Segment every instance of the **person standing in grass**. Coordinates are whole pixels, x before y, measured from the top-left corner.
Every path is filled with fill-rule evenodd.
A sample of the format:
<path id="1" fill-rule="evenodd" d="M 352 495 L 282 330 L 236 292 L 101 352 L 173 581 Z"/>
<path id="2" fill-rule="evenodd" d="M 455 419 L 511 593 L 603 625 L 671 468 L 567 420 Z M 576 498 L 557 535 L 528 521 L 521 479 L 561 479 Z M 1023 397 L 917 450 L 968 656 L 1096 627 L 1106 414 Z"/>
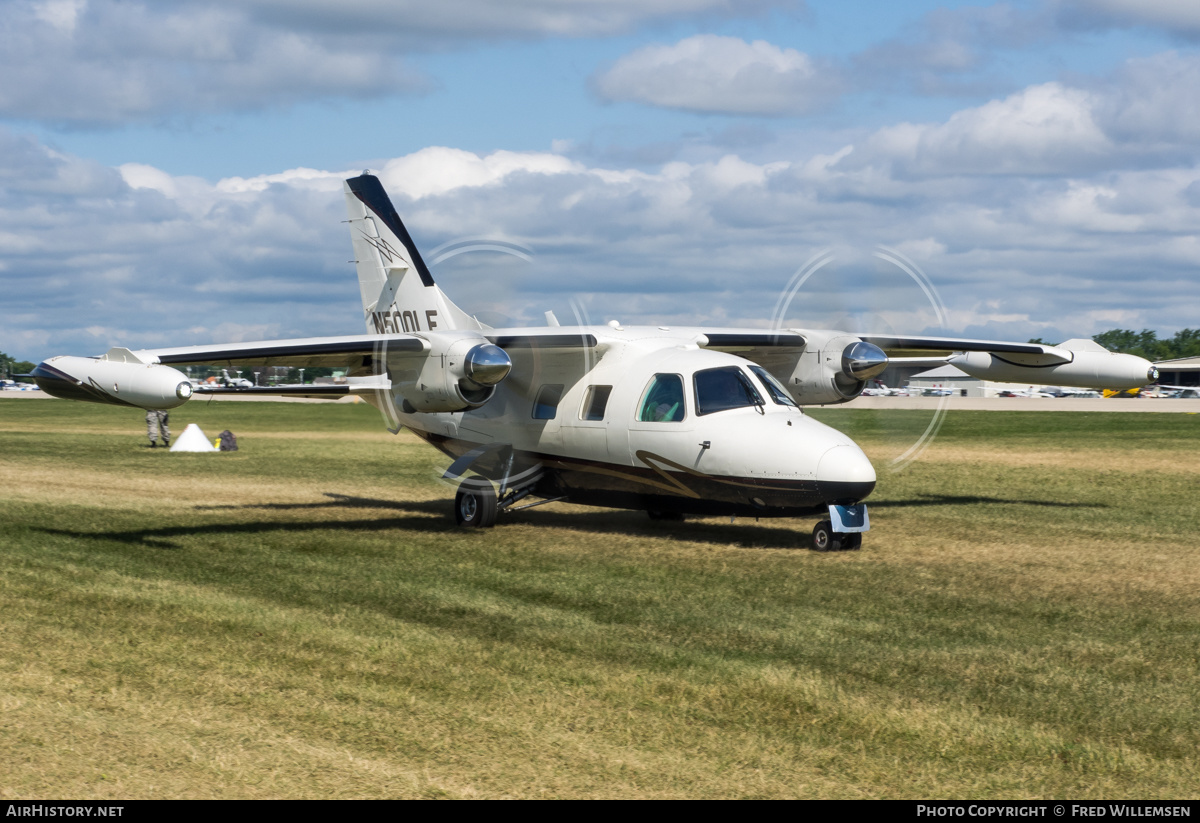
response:
<path id="1" fill-rule="evenodd" d="M 164 447 L 170 447 L 169 415 L 168 411 L 148 409 L 146 414 L 147 432 L 151 449 L 158 446 L 157 440 L 160 435 Z"/>

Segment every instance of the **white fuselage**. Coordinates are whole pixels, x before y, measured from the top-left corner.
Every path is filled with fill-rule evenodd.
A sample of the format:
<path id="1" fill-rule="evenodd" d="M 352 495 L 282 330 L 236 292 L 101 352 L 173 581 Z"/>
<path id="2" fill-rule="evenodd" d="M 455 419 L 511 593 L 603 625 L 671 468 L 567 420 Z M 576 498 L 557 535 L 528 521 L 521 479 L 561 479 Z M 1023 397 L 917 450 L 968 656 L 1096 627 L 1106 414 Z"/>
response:
<path id="1" fill-rule="evenodd" d="M 537 468 L 544 474 L 535 493 L 602 505 L 697 512 L 785 516 L 821 511 L 828 503 L 860 500 L 872 491 L 876 477 L 870 462 L 851 438 L 807 416 L 791 402 L 778 402 L 752 362 L 731 354 L 697 347 L 697 330 L 685 329 L 587 327 L 576 331 L 596 338 L 596 346 L 566 350 L 510 349 L 513 371 L 483 407 L 467 412 L 420 414 L 395 410 L 397 420 L 456 459 L 480 445 L 510 444 L 516 454 L 514 472 Z M 718 411 L 702 407 L 705 378 L 695 375 L 716 370 L 727 383 L 734 369 L 755 389 L 760 401 Z M 655 420 L 647 397 L 660 380 L 682 390 L 659 410 L 670 418 Z M 394 402 L 394 398 L 378 397 L 375 402 Z M 607 402 L 599 403 L 597 393 L 607 396 Z"/>

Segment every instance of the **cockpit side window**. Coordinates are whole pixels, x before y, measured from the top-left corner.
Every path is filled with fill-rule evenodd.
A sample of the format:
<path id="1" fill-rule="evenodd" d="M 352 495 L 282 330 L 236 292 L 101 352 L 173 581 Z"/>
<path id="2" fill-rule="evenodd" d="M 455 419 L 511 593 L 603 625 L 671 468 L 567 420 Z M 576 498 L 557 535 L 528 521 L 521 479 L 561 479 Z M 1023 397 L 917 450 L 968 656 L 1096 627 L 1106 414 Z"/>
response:
<path id="1" fill-rule="evenodd" d="M 759 378 L 774 403 L 781 405 L 796 406 L 795 401 L 779 381 L 761 366 L 750 366 L 751 371 Z"/>
<path id="2" fill-rule="evenodd" d="M 734 366 L 697 371 L 693 377 L 697 416 L 743 407 L 765 405 L 760 394 L 742 370 Z"/>
<path id="3" fill-rule="evenodd" d="M 681 376 L 674 374 L 657 374 L 651 381 L 643 395 L 639 406 L 637 420 L 641 422 L 678 422 L 684 420 L 685 414 L 683 382 Z"/>

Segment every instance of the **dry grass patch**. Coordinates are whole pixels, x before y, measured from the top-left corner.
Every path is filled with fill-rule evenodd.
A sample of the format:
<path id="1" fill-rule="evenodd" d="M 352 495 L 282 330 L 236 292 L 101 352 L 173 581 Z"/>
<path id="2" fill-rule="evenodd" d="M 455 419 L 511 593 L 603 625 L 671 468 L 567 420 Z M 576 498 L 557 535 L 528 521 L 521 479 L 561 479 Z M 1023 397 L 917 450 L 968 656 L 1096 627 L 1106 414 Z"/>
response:
<path id="1" fill-rule="evenodd" d="M 824 555 L 801 549 L 812 523 L 708 519 L 653 524 L 640 514 L 555 505 L 513 515 L 488 533 L 457 530 L 433 452 L 407 435 L 375 441 L 377 420 L 349 407 L 224 403 L 222 421 L 250 445 L 237 455 L 161 455 L 138 450 L 130 438 L 73 426 L 68 405 L 45 403 L 50 419 L 0 417 L 12 433 L 0 463 L 6 546 L 0 554 L 0 797 L 1189 797 L 1200 780 L 1200 616 L 1195 605 L 1197 504 L 1189 475 L 1085 471 L 1039 459 L 1075 425 L 1052 413 L 966 421 L 981 460 L 927 460 L 882 479 L 872 505 L 873 528 L 861 552 Z M 1118 467 L 1168 447 L 1145 436 L 1110 446 Z M 966 435 L 949 423 L 938 448 L 959 449 Z M 1171 446 L 1195 446 L 1174 430 Z"/>

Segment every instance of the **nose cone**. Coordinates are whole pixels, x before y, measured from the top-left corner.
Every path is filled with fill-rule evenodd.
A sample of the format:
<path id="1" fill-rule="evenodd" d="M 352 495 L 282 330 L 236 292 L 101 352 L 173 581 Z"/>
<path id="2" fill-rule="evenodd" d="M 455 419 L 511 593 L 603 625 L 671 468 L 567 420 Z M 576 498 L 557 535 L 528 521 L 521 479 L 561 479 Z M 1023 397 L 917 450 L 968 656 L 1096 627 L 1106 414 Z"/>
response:
<path id="1" fill-rule="evenodd" d="M 829 502 L 857 502 L 867 497 L 874 489 L 876 482 L 876 474 L 872 465 L 864 453 L 856 445 L 844 444 L 831 447 L 822 456 L 818 465 L 816 478 L 821 497 Z"/>

